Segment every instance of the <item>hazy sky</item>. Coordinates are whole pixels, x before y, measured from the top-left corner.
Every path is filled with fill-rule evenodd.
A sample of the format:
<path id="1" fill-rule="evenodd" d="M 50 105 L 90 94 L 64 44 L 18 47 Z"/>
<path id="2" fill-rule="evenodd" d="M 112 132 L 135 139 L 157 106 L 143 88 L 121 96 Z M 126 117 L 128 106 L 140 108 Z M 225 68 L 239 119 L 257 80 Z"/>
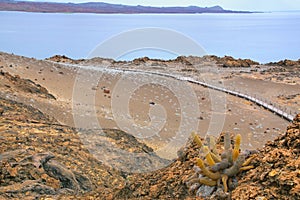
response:
<path id="1" fill-rule="evenodd" d="M 98 0 L 33 0 L 36 1 L 43 1 L 66 2 L 72 2 L 76 3 L 83 2 L 104 2 L 117 4 L 136 5 L 160 6 L 187 6 L 191 5 L 202 6 L 210 6 L 219 5 L 226 9 L 241 10 L 274 11 L 296 10 L 300 10 L 300 0 L 187 0 L 142 0 L 144 1 L 136 0 L 102 0 L 104 1 Z"/>

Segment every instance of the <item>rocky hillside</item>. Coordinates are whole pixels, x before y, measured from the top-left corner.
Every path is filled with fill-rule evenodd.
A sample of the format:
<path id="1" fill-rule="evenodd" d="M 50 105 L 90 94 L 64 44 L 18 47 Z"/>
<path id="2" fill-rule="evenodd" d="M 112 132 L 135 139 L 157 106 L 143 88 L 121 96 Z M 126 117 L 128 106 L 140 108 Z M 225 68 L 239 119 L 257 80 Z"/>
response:
<path id="1" fill-rule="evenodd" d="M 252 199 L 299 199 L 300 189 L 300 150 L 300 113 L 287 129 L 286 133 L 277 138 L 275 141 L 267 143 L 265 148 L 261 149 L 256 155 L 250 164 L 255 168 L 239 174 L 239 178 L 238 187 L 229 194 L 230 199 L 237 199 L 241 200 Z M 179 158 L 167 168 L 148 174 L 132 176 L 135 181 L 129 183 L 116 194 L 116 198 L 139 199 L 195 199 L 195 194 L 189 192 L 186 182 L 190 176 L 194 173 L 193 168 L 199 155 L 199 150 L 195 144 L 190 140 L 186 147 L 179 153 Z M 224 141 L 220 137 L 219 142 Z M 216 197 L 208 198 L 206 199 L 215 199 Z"/>
<path id="2" fill-rule="evenodd" d="M 254 169 L 245 174 L 239 182 L 239 186 L 233 193 L 233 199 L 284 199 L 300 199 L 300 114 L 298 114 L 291 125 L 287 129 L 286 133 L 276 139 L 275 141 L 267 143 L 265 148 L 262 149 L 252 163 L 255 167 Z"/>
<path id="3" fill-rule="evenodd" d="M 51 99 L 57 99 L 51 94 L 50 94 L 46 88 L 28 79 L 24 79 L 19 77 L 18 75 L 14 76 L 7 72 L 0 70 L 0 87 L 3 93 L 5 91 L 8 93 L 12 93 L 16 91 L 29 94 L 31 95 L 35 95 L 42 98 Z"/>
<path id="4" fill-rule="evenodd" d="M 74 129 L 57 124 L 55 120 L 49 118 L 37 110 L 25 105 L 12 101 L 0 98 L 0 138 L 1 142 L 0 163 L 0 199 L 21 199 L 26 197 L 35 198 L 40 198 L 50 196 L 56 198 L 64 196 L 71 198 L 72 195 L 83 195 L 88 192 L 97 191 L 97 195 L 109 198 L 113 188 L 117 188 L 124 183 L 124 179 L 119 172 L 113 170 L 105 166 L 91 155 L 81 142 L 77 133 Z"/>
<path id="5" fill-rule="evenodd" d="M 127 176 L 122 170 L 115 170 L 119 164 L 129 162 L 126 158 L 121 155 L 111 158 L 110 161 L 114 167 L 108 166 L 94 157 L 83 143 L 81 142 L 82 136 L 95 134 L 99 135 L 99 130 L 79 130 L 66 126 L 61 125 L 53 118 L 51 118 L 40 111 L 30 106 L 9 99 L 9 95 L 5 97 L 0 97 L 0 140 L 1 144 L 0 153 L 0 199 L 19 199 L 26 198 L 33 199 L 35 198 L 39 199 L 49 197 L 53 198 L 74 199 L 75 197 L 83 199 L 90 197 L 96 199 L 112 199 L 115 190 L 124 187 Z M 138 158 L 142 164 L 151 157 L 153 162 L 166 162 L 153 154 L 152 149 L 136 140 L 133 136 L 119 130 L 105 129 L 97 142 L 104 140 L 111 142 L 102 147 L 110 149 L 112 144 L 116 144 L 120 148 L 125 151 L 146 153 L 142 158 Z M 36 98 L 54 98 L 45 88 L 33 82 L 5 72 L 0 72 L 0 88 L 7 88 L 6 94 L 10 93 L 16 95 L 26 93 L 39 96 Z"/>

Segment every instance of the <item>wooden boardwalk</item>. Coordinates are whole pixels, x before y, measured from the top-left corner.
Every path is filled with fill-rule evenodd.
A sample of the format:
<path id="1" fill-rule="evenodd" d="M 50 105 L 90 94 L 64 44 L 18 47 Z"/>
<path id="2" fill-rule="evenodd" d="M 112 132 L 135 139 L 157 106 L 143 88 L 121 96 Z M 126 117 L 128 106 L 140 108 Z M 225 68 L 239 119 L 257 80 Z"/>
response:
<path id="1" fill-rule="evenodd" d="M 134 73 L 147 74 L 160 76 L 172 78 L 177 80 L 184 81 L 194 84 L 200 85 L 214 90 L 222 92 L 242 98 L 254 103 L 279 116 L 288 121 L 293 121 L 294 117 L 293 115 L 287 113 L 271 104 L 270 104 L 259 99 L 244 93 L 239 92 L 224 88 L 206 83 L 207 82 L 198 81 L 190 77 L 187 77 L 165 73 L 152 71 L 136 70 L 128 69 L 112 68 L 114 69 L 107 68 L 103 68 L 96 66 L 87 66 L 71 64 L 61 63 L 57 63 L 55 64 L 60 64 L 72 67 L 76 67 L 85 69 L 89 69 L 98 71 L 115 72 L 130 72 Z M 54 63 L 55 62 L 49 61 L 50 62 Z"/>
<path id="2" fill-rule="evenodd" d="M 189 77 L 179 77 L 168 74 L 155 72 L 146 72 L 149 73 L 177 79 L 177 80 L 186 81 L 195 84 L 203 86 L 208 88 L 226 93 L 232 95 L 245 99 L 258 105 L 266 109 L 283 118 L 287 120 L 288 121 L 293 121 L 294 117 L 293 115 L 289 114 L 278 108 L 273 105 L 267 103 L 263 101 L 249 95 L 239 92 L 220 87 L 213 85 L 200 81 L 195 80 Z"/>

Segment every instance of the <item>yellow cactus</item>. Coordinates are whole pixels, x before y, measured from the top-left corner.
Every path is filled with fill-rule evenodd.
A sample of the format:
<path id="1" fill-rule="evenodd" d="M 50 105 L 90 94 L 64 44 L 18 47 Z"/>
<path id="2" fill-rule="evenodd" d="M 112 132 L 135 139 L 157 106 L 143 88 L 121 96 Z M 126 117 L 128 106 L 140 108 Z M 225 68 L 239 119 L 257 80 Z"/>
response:
<path id="1" fill-rule="evenodd" d="M 211 153 L 207 146 L 204 146 L 203 149 L 207 163 L 211 166 L 215 165 L 215 162 L 211 155 Z"/>
<path id="2" fill-rule="evenodd" d="M 202 171 L 202 173 L 213 180 L 217 180 L 220 179 L 221 176 L 219 172 L 216 172 L 214 173 L 208 170 L 205 166 L 203 160 L 199 158 L 198 160 L 197 158 L 197 165 L 199 166 Z"/>
<path id="3" fill-rule="evenodd" d="M 227 182 L 228 178 L 228 176 L 226 175 L 222 175 L 222 182 L 224 187 L 224 191 L 225 193 L 228 192 Z"/>
<path id="4" fill-rule="evenodd" d="M 201 140 L 195 132 L 192 132 L 193 141 L 199 146 L 200 149 L 202 146 L 203 145 Z"/>
<path id="5" fill-rule="evenodd" d="M 218 155 L 212 152 L 210 152 L 212 159 L 216 162 L 221 162 L 221 157 Z"/>
<path id="6" fill-rule="evenodd" d="M 245 166 L 240 168 L 240 171 L 245 171 L 251 169 L 253 169 L 255 167 L 251 165 L 252 166 Z"/>
<path id="7" fill-rule="evenodd" d="M 217 185 L 217 181 L 209 179 L 208 179 L 204 177 L 205 178 L 200 178 L 199 181 L 200 183 L 208 186 L 213 186 Z"/>
<path id="8" fill-rule="evenodd" d="M 255 156 L 253 156 L 249 157 L 242 165 L 244 168 L 244 166 L 248 166 L 251 162 L 254 157 Z"/>
<path id="9" fill-rule="evenodd" d="M 236 135 L 234 148 L 233 151 L 232 157 L 233 161 L 236 161 L 239 155 L 241 140 L 241 135 L 239 134 L 237 135 Z"/>
<path id="10" fill-rule="evenodd" d="M 197 166 L 201 169 L 200 173 L 204 176 L 199 178 L 198 172 L 195 173 L 196 176 L 191 176 L 195 179 L 190 179 L 193 180 L 186 183 L 201 184 L 213 187 L 214 185 L 219 187 L 221 183 L 224 188 L 224 192 L 229 192 L 228 183 L 228 179 L 236 176 L 239 172 L 251 169 L 255 167 L 251 165 L 249 167 L 251 160 L 256 156 L 252 156 L 245 161 L 246 157 L 248 157 L 248 154 L 240 154 L 241 136 L 240 134 L 236 135 L 233 148 L 231 142 L 230 134 L 226 133 L 224 136 L 224 152 L 222 153 L 217 151 L 214 139 L 211 135 L 206 144 L 208 143 L 209 147 L 203 145 L 199 137 L 194 133 L 192 133 L 193 139 L 196 144 L 202 149 L 203 154 L 201 155 L 202 159 L 198 158 L 196 162 Z M 269 176 L 274 176 L 275 172 L 270 172 Z M 195 183 L 196 179 L 200 182 Z M 204 159 L 208 163 L 204 163 Z"/>

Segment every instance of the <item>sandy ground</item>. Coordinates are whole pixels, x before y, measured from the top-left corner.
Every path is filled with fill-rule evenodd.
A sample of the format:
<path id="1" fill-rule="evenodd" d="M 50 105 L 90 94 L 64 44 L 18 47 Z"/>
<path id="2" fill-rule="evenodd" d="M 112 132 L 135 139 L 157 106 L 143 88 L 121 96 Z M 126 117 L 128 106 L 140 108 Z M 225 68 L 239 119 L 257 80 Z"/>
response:
<path id="1" fill-rule="evenodd" d="M 243 99 L 205 88 L 201 86 L 184 83 L 180 83 L 169 78 L 151 77 L 130 73 L 124 73 L 113 71 L 97 71 L 90 69 L 80 69 L 55 63 L 1 53 L 0 58 L 1 70 L 6 71 L 14 75 L 18 75 L 23 78 L 32 80 L 48 89 L 49 93 L 55 96 L 57 100 L 41 99 L 29 94 L 17 95 L 11 95 L 4 88 L 0 94 L 22 102 L 28 103 L 58 120 L 60 123 L 79 128 L 117 128 L 130 133 L 156 150 L 160 156 L 170 159 L 176 158 L 176 154 L 169 152 L 175 152 L 190 134 L 181 130 L 192 132 L 192 129 L 181 129 L 182 124 L 186 123 L 185 119 L 189 120 L 189 125 L 203 137 L 207 134 L 218 136 L 220 132 L 242 133 L 244 139 L 242 145 L 242 149 L 254 149 L 263 146 L 268 140 L 272 140 L 286 129 L 288 122 L 268 111 Z M 187 59 L 189 66 L 182 60 L 169 62 L 153 60 L 148 61 L 116 62 L 109 60 L 97 59 L 78 61 L 79 65 L 102 67 L 109 69 L 136 69 L 149 71 L 153 70 L 186 76 L 218 84 L 241 91 L 272 101 L 293 112 L 298 111 L 299 105 L 295 99 L 300 92 L 299 81 L 296 77 L 288 82 L 270 79 L 270 74 L 260 72 L 270 68 L 265 66 L 257 68 L 258 72 L 251 72 L 249 68 L 222 68 L 209 58 L 196 58 L 192 57 Z M 175 140 L 179 140 L 183 138 L 174 147 L 160 151 L 161 148 Z M 289 101 L 283 97 L 294 95 Z M 180 91 L 181 86 L 186 89 Z M 184 107 L 182 102 L 187 102 Z M 192 94 L 186 92 L 192 90 Z"/>

